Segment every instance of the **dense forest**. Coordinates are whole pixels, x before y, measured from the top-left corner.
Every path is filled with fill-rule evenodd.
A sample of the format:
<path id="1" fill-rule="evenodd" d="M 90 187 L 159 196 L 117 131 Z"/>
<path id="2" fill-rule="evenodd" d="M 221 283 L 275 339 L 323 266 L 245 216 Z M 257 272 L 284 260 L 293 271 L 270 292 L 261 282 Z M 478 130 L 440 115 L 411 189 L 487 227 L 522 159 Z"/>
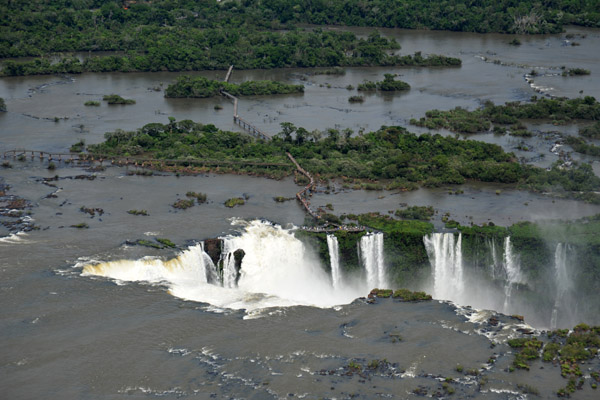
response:
<path id="1" fill-rule="evenodd" d="M 304 91 L 304 85 L 285 84 L 277 81 L 246 81 L 240 84 L 211 80 L 200 76 L 194 77 L 187 75 L 178 76 L 176 81 L 168 86 L 165 90 L 165 97 L 174 98 L 204 98 L 216 96 L 222 90 L 234 96 L 262 95 L 300 93 Z"/>
<path id="2" fill-rule="evenodd" d="M 289 151 L 306 170 L 325 178 L 341 178 L 347 181 L 360 180 L 366 189 L 384 188 L 410 190 L 422 185 L 427 187 L 463 183 L 468 179 L 489 182 L 513 183 L 532 190 L 550 192 L 559 195 L 583 198 L 590 201 L 600 201 L 593 191 L 600 187 L 600 179 L 593 172 L 589 163 L 566 168 L 556 163 L 550 170 L 519 164 L 512 153 L 506 153 L 500 146 L 475 141 L 425 134 L 418 136 L 400 127 L 383 127 L 378 131 L 356 135 L 350 130 L 340 131 L 333 129 L 309 132 L 290 123 L 283 123 L 281 132 L 271 141 L 256 140 L 245 134 L 218 130 L 214 125 L 204 125 L 187 120 L 166 124 L 152 123 L 132 132 L 119 131 L 106 133 L 106 142 L 88 147 L 89 152 L 98 157 L 132 157 L 186 161 L 191 166 L 210 160 L 220 160 L 221 166 L 228 162 L 236 162 L 218 171 L 262 174 L 281 178 L 292 171 L 290 167 L 258 166 L 255 163 L 287 163 L 285 152 Z M 385 180 L 385 186 L 374 183 L 380 180 Z"/>
<path id="3" fill-rule="evenodd" d="M 202 1 L 182 0 L 127 1 L 105 0 L 59 0 L 50 2 L 42 0 L 28 1 L 4 1 L 0 7 L 3 21 L 0 32 L 0 56 L 30 56 L 56 51 L 109 50 L 146 50 L 153 41 L 181 37 L 182 41 L 173 41 L 180 48 L 185 41 L 187 31 L 195 35 L 200 31 L 225 28 L 232 33 L 229 39 L 239 33 L 238 28 L 258 30 L 288 28 L 300 23 L 359 26 L 413 28 L 478 32 L 520 32 L 543 33 L 560 31 L 563 24 L 576 24 L 597 27 L 600 20 L 600 4 L 594 0 L 547 0 L 542 2 L 506 0 L 451 0 L 434 2 L 423 0 L 373 0 L 368 2 L 356 0 L 318 0 L 307 2 L 284 0 Z"/>
<path id="4" fill-rule="evenodd" d="M 283 32 L 247 31 L 241 28 L 228 30 L 191 30 L 168 34 L 173 36 L 155 41 L 150 33 L 144 37 L 142 45 L 144 49 L 129 50 L 118 54 L 86 57 L 83 61 L 70 55 L 54 62 L 47 58 L 39 58 L 27 61 L 7 60 L 3 62 L 1 74 L 7 76 L 15 76 L 56 73 L 158 71 L 184 71 L 226 69 L 233 64 L 239 69 L 264 69 L 288 67 L 373 66 L 461 66 L 461 59 L 437 55 L 423 56 L 419 51 L 412 55 L 394 54 L 400 47 L 396 41 L 384 38 L 375 32 L 365 38 L 359 38 L 348 32 L 324 31 L 320 29 L 309 31 L 298 30 Z"/>
<path id="5" fill-rule="evenodd" d="M 67 58 L 55 64 L 44 58 L 24 64 L 5 62 L 4 75 L 94 71 L 144 71 L 167 70 L 176 71 L 224 68 L 233 63 L 238 68 L 255 68 L 378 65 L 422 65 L 418 62 L 391 54 L 399 46 L 376 35 L 367 39 L 357 38 L 350 33 L 324 32 L 319 29 L 301 28 L 301 24 L 418 28 L 480 32 L 509 32 L 542 33 L 561 31 L 563 24 L 571 23 L 588 26 L 600 26 L 600 3 L 593 0 L 552 0 L 541 2 L 505 0 L 493 1 L 454 0 L 434 2 L 422 0 L 379 0 L 371 1 L 345 0 L 297 2 L 287 0 L 201 1 L 182 0 L 128 1 L 100 0 L 8 1 L 0 3 L 0 58 L 30 56 L 39 57 L 54 53 L 116 51 L 118 55 L 91 58 L 83 62 L 75 58 Z M 451 65 L 457 60 L 431 59 L 429 65 Z"/>

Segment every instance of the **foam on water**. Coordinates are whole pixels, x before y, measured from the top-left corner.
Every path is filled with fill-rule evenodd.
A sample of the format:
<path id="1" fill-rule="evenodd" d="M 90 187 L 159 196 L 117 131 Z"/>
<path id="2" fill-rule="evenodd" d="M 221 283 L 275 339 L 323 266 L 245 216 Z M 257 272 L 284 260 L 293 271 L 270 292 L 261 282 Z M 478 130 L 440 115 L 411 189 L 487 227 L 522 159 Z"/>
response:
<path id="1" fill-rule="evenodd" d="M 198 244 L 187 249 L 175 258 L 168 260 L 153 258 L 144 258 L 136 260 L 123 260 L 83 265 L 82 276 L 100 276 L 113 279 L 117 282 L 145 282 L 167 286 L 169 294 L 183 299 L 207 303 L 217 308 L 255 310 L 264 308 L 300 305 L 308 305 L 320 307 L 332 307 L 336 305 L 348 303 L 370 290 L 365 284 L 346 285 L 342 288 L 333 288 L 329 277 L 320 264 L 316 255 L 307 250 L 301 241 L 295 238 L 292 231 L 263 221 L 255 221 L 249 222 L 237 221 L 236 224 L 241 225 L 241 235 L 223 237 L 224 248 L 230 251 L 242 249 L 245 253 L 242 263 L 240 278 L 236 287 L 229 278 L 224 286 L 214 282 L 211 277 L 215 272 L 215 267 L 209 257 L 203 250 L 202 244 Z"/>
<path id="2" fill-rule="evenodd" d="M 25 244 L 30 243 L 30 241 L 26 239 L 27 235 L 27 233 L 23 232 L 17 232 L 5 237 L 0 237 L 0 244 L 10 245 L 17 244 Z"/>

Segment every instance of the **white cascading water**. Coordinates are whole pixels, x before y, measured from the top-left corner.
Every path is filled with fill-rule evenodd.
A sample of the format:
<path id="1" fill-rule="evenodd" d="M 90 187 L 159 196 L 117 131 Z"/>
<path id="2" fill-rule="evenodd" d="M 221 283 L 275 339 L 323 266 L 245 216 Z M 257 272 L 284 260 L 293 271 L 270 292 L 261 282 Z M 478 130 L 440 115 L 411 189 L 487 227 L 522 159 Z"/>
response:
<path id="1" fill-rule="evenodd" d="M 359 244 L 359 253 L 361 257 L 361 260 L 366 272 L 367 284 L 370 289 L 377 288 L 388 288 L 383 251 L 383 233 L 371 233 L 362 237 Z"/>
<path id="2" fill-rule="evenodd" d="M 107 276 L 121 282 L 136 281 L 145 281 L 153 283 L 168 282 L 172 282 L 176 284 L 182 284 L 199 282 L 207 284 L 211 278 L 216 278 L 216 269 L 209 256 L 203 250 L 201 243 L 191 247 L 177 258 L 166 261 L 154 258 L 144 258 L 137 260 L 122 260 L 83 266 L 83 275 L 92 275 Z"/>
<path id="3" fill-rule="evenodd" d="M 495 240 L 493 238 L 488 240 L 488 246 L 491 250 L 492 262 L 490 269 L 492 279 L 496 279 L 496 274 L 500 263 L 498 259 L 497 252 L 495 244 Z"/>
<path id="4" fill-rule="evenodd" d="M 503 313 L 508 313 L 510 305 L 512 290 L 514 284 L 520 282 L 521 276 L 520 266 L 517 257 L 513 253 L 510 237 L 506 237 L 504 240 L 504 263 L 505 281 L 504 292 L 505 296 L 503 308 Z"/>
<path id="5" fill-rule="evenodd" d="M 235 260 L 234 253 L 237 249 L 233 247 L 234 243 L 228 240 L 223 241 L 222 259 L 223 263 L 222 278 L 222 283 L 224 287 L 228 288 L 232 288 L 236 286 L 236 280 L 237 272 L 235 268 Z"/>
<path id="6" fill-rule="evenodd" d="M 450 300 L 458 303 L 462 302 L 464 295 L 464 287 L 462 257 L 462 236 L 460 233 L 456 242 L 454 233 L 433 233 L 423 238 L 425 246 L 432 269 L 433 283 L 433 297 L 437 299 L 446 300 Z"/>
<path id="7" fill-rule="evenodd" d="M 332 288 L 328 275 L 323 269 L 316 255 L 306 249 L 301 241 L 295 238 L 292 232 L 264 221 L 255 221 L 249 222 L 237 221 L 236 224 L 243 225 L 241 235 L 224 237 L 223 249 L 226 251 L 223 275 L 223 287 L 219 284 L 215 267 L 210 258 L 204 251 L 201 244 L 188 248 L 177 257 L 168 261 L 157 259 L 123 260 L 83 266 L 82 275 L 97 275 L 128 282 L 143 281 L 167 286 L 170 294 L 183 299 L 208 303 L 219 308 L 244 309 L 249 311 L 276 306 L 307 305 L 326 307 L 348 303 L 360 296 L 366 295 L 364 285 L 345 285 L 341 288 Z M 235 288 L 235 271 L 232 251 L 243 248 L 245 255 L 242 261 L 240 280 Z"/>
<path id="8" fill-rule="evenodd" d="M 327 236 L 328 252 L 329 250 L 331 272 L 332 284 L 333 288 L 336 289 L 341 287 L 341 271 L 339 257 L 339 247 L 336 235 L 328 234 Z"/>
<path id="9" fill-rule="evenodd" d="M 200 246 L 201 254 L 197 255 L 202 259 L 202 263 L 204 266 L 206 274 L 206 283 L 216 284 L 219 280 L 217 269 L 209 255 L 204 251 L 204 243 L 202 242 L 198 245 Z"/>
<path id="10" fill-rule="evenodd" d="M 551 317 L 550 329 L 557 329 L 558 317 L 558 312 L 564 300 L 565 294 L 571 289 L 572 285 L 567 263 L 567 256 L 568 246 L 562 243 L 558 243 L 555 250 L 555 271 L 556 293 L 555 301 Z"/>

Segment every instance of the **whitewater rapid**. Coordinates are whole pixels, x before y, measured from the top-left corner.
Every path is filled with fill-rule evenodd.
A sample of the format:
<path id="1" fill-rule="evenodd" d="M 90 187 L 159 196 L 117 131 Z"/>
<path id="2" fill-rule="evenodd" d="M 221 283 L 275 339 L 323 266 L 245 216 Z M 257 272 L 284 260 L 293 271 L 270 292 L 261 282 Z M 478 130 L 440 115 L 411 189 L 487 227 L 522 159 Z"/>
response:
<path id="1" fill-rule="evenodd" d="M 165 286 L 171 295 L 182 299 L 206 303 L 221 309 L 243 309 L 250 311 L 263 308 L 301 305 L 328 307 L 349 303 L 358 297 L 366 295 L 370 289 L 366 282 L 346 282 L 342 285 L 336 277 L 335 285 L 322 266 L 317 256 L 295 237 L 292 231 L 270 223 L 256 220 L 251 222 L 235 221 L 240 227 L 240 235 L 223 237 L 223 249 L 225 254 L 241 249 L 245 251 L 237 287 L 232 282 L 231 271 L 226 258 L 223 283 L 214 283 L 216 268 L 209 256 L 204 252 L 202 242 L 190 247 L 173 259 L 144 258 L 136 260 L 122 260 L 83 265 L 81 275 L 86 276 L 98 276 L 113 279 L 118 283 L 143 282 Z"/>

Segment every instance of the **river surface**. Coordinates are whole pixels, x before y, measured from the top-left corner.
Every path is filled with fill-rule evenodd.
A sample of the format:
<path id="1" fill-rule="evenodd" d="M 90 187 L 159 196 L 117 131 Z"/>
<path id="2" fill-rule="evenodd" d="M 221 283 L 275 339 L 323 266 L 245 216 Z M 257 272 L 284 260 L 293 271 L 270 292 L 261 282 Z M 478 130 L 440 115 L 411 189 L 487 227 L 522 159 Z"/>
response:
<path id="1" fill-rule="evenodd" d="M 9 399 L 54 398 L 76 399 L 139 398 L 339 398 L 416 397 L 414 390 L 445 394 L 441 380 L 452 376 L 455 398 L 522 398 L 516 383 L 531 383 L 545 399 L 567 384 L 556 365 L 527 372 L 506 373 L 513 357 L 503 341 L 521 325 L 516 320 L 502 316 L 498 330 L 484 323 L 494 312 L 473 310 L 437 301 L 409 305 L 385 300 L 373 305 L 354 299 L 369 292 L 360 282 L 338 293 L 311 280 L 321 275 L 314 249 L 306 249 L 301 263 L 275 241 L 277 267 L 290 264 L 305 272 L 287 293 L 243 291 L 258 282 L 242 281 L 239 289 L 209 288 L 199 293 L 179 291 L 191 282 L 167 263 L 208 238 L 243 235 L 245 224 L 264 219 L 280 225 L 255 232 L 258 238 L 286 237 L 286 228 L 303 225 L 305 214 L 295 201 L 275 203 L 274 196 L 293 197 L 299 188 L 291 179 L 277 180 L 231 175 L 174 176 L 169 174 L 150 176 L 127 175 L 136 169 L 112 167 L 94 173 L 61 163 L 51 172 L 39 159 L 21 161 L 5 157 L 12 167 L 0 169 L 0 184 L 7 185 L 6 196 L 19 196 L 30 201 L 23 224 L 14 229 L 0 227 L 0 390 Z M 344 76 L 314 75 L 315 70 L 293 69 L 262 71 L 234 71 L 232 80 L 269 79 L 306 84 L 303 95 L 241 98 L 239 114 L 272 135 L 283 121 L 310 129 L 345 128 L 370 131 L 384 125 L 402 125 L 414 132 L 428 132 L 407 123 L 431 109 L 475 108 L 486 102 L 526 101 L 533 95 L 569 96 L 590 95 L 600 98 L 599 30 L 570 29 L 571 40 L 562 35 L 520 37 L 521 47 L 507 45 L 514 36 L 387 30 L 380 32 L 399 41 L 402 55 L 416 51 L 460 57 L 464 64 L 459 68 L 347 68 Z M 1 78 L 0 94 L 6 101 L 8 113 L 0 113 L 0 154 L 17 147 L 63 153 L 80 138 L 89 144 L 103 141 L 103 133 L 117 129 L 133 130 L 151 122 L 168 122 L 168 116 L 214 124 L 222 129 L 239 130 L 232 122 L 232 105 L 225 99 L 165 99 L 161 90 L 181 73 L 121 73 Z M 440 228 L 443 214 L 464 224 L 490 222 L 506 226 L 517 221 L 583 217 L 600 213 L 600 207 L 516 190 L 508 186 L 470 183 L 457 187 L 419 190 L 407 193 L 343 190 L 339 181 L 328 191 L 323 187 L 311 199 L 315 206 L 333 205 L 336 214 L 394 210 L 407 205 L 431 205 L 438 211 L 433 222 Z M 537 165 L 548 166 L 560 156 L 550 150 L 560 138 L 555 132 L 577 135 L 577 125 L 535 124 L 541 134 L 528 139 L 480 134 L 471 137 L 498 144 Z M 349 95 L 358 94 L 345 86 L 382 78 L 384 73 L 396 73 L 413 87 L 408 93 L 390 95 L 372 94 L 360 105 L 347 103 Z M 113 93 L 137 100 L 135 105 L 87 107 L 82 103 Z M 190 191 L 207 193 L 208 203 L 177 211 L 171 205 Z M 130 245 L 132 241 L 169 238 L 178 249 L 159 249 Z M 589 68 L 591 75 L 583 77 L 560 77 L 560 66 Z M 144 260 L 159 260 L 174 277 L 153 274 Z M 388 359 L 380 368 L 358 373 L 347 366 Z M 262 282 L 280 274 L 283 282 L 290 282 L 286 270 L 256 271 Z M 230 197 L 247 197 L 246 205 L 230 209 L 222 205 Z M 118 270 L 94 271 L 90 266 L 125 261 Z M 480 371 L 478 376 L 457 373 L 456 364 Z M 543 74 L 529 84 L 524 77 L 533 68 Z M 222 80 L 224 70 L 196 73 Z M 596 398 L 588 386 L 574 398 Z M 103 209 L 93 217 L 81 211 L 81 207 Z M 314 290 L 312 299 L 300 298 L 293 293 Z M 133 216 L 127 210 L 146 210 L 150 216 Z M 19 229 L 34 225 L 40 229 L 18 234 Z M 95 180 L 75 179 L 95 174 Z M 88 229 L 70 227 L 85 222 Z M 598 359 L 588 366 L 598 371 Z M 360 36 L 369 30 L 355 29 Z"/>

